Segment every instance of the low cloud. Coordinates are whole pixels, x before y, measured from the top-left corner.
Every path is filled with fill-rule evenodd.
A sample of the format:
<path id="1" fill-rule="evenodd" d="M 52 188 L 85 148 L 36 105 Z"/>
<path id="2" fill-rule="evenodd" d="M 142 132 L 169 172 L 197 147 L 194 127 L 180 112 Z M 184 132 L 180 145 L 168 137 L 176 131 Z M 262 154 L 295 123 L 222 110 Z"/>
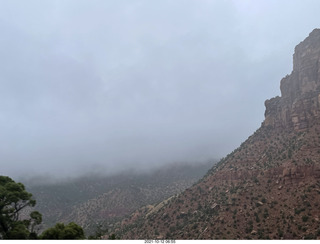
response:
<path id="1" fill-rule="evenodd" d="M 279 94 L 279 80 L 291 71 L 294 46 L 304 39 L 318 21 L 319 1 L 281 1 L 269 1 L 265 3 L 250 1 L 213 2 L 209 1 L 82 1 L 77 0 L 44 2 L 35 0 L 26 2 L 16 1 L 1 1 L 0 18 L 0 88 L 0 154 L 1 174 L 13 176 L 43 174 L 62 175 L 66 176 L 91 171 L 115 172 L 135 168 L 151 168 L 174 162 L 198 162 L 222 157 L 234 149 L 260 126 L 264 112 L 264 100 Z"/>

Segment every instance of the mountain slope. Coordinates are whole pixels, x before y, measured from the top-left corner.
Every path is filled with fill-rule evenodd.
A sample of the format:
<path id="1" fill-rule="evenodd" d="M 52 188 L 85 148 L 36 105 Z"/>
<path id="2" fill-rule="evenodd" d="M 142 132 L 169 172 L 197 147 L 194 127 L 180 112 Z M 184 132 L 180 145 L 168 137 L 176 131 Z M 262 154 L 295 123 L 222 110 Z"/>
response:
<path id="1" fill-rule="evenodd" d="M 320 216 L 320 66 L 320 29 L 315 29 L 308 37 L 295 48 L 293 72 L 281 80 L 281 96 L 266 101 L 265 119 L 260 128 L 237 149 L 213 167 L 201 181 L 177 196 L 172 198 L 153 208 L 144 208 L 116 226 L 115 230 L 118 235 L 125 239 L 154 239 L 158 238 L 189 239 L 313 239 L 320 238 L 319 220 Z"/>
<path id="2" fill-rule="evenodd" d="M 188 165 L 181 164 L 168 166 L 146 173 L 123 173 L 112 176 L 96 176 L 90 175 L 59 183 L 35 184 L 24 182 L 27 187 L 28 191 L 32 193 L 37 201 L 36 209 L 43 214 L 44 228 L 48 228 L 58 222 L 68 223 L 73 221 L 82 226 L 88 234 L 92 233 L 101 225 L 105 228 L 145 205 L 152 204 L 162 201 L 170 196 L 178 193 L 190 186 L 196 181 L 202 177 L 215 162 L 209 162 L 207 163 Z"/>

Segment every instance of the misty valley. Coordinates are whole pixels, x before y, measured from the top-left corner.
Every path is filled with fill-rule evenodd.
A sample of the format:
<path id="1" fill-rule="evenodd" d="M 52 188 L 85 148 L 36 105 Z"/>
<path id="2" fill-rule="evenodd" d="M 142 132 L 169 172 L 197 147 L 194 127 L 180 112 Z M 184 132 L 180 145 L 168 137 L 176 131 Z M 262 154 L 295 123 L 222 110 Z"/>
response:
<path id="1" fill-rule="evenodd" d="M 142 207 L 156 205 L 170 197 L 179 193 L 189 187 L 201 178 L 213 165 L 215 161 L 211 161 L 207 163 L 200 163 L 192 165 L 184 164 L 176 164 L 162 167 L 161 169 L 137 173 L 127 172 L 109 176 L 97 175 L 89 175 L 62 181 L 47 183 L 42 181 L 38 183 L 37 180 L 24 181 L 27 191 L 31 192 L 37 201 L 36 210 L 43 214 L 43 222 L 41 228 L 45 229 L 52 226 L 59 221 L 65 223 L 74 222 L 82 226 L 87 236 L 94 235 L 99 228 L 105 230 L 104 235 L 109 235 L 115 224 Z"/>
<path id="2" fill-rule="evenodd" d="M 319 239 L 320 235 L 319 221 L 320 187 L 320 70 L 320 29 L 314 29 L 305 40 L 296 46 L 293 58 L 293 71 L 281 80 L 281 95 L 265 101 L 265 118 L 260 127 L 237 148 L 220 160 L 194 163 L 167 164 L 156 168 L 129 170 L 106 175 L 101 172 L 94 172 L 71 178 L 46 179 L 45 177 L 21 178 L 22 183 L 18 183 L 7 176 L 0 176 L 0 238 L 5 239 L 147 239 L 153 240 L 200 239 Z"/>
<path id="3" fill-rule="evenodd" d="M 48 0 L 0 1 L 0 240 L 142 240 L 146 243 L 178 243 L 190 240 L 320 240 L 320 29 L 313 26 L 319 22 L 320 0 L 247 1 L 165 0 L 154 1 L 142 0 Z"/>

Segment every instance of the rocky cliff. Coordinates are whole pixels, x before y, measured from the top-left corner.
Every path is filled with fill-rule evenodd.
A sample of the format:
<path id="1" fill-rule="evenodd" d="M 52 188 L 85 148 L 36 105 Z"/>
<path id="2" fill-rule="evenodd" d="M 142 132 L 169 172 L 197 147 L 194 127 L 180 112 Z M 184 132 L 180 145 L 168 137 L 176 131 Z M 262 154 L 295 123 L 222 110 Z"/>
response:
<path id="1" fill-rule="evenodd" d="M 199 182 L 182 193 L 156 206 L 144 208 L 116 226 L 115 233 L 125 239 L 245 239 L 320 239 L 320 95 L 320 63 L 320 29 L 315 29 L 307 38 L 296 47 L 293 57 L 293 72 L 281 80 L 281 96 L 266 101 L 265 119 L 260 128 L 235 150 L 224 158 L 209 171 Z"/>
<path id="2" fill-rule="evenodd" d="M 265 104 L 266 108 L 264 126 L 270 126 L 274 128 L 291 128 L 297 131 L 303 130 L 309 127 L 320 115 L 320 29 L 316 29 L 302 42 L 296 46 L 293 58 L 293 72 L 285 77 L 281 81 L 280 90 L 281 88 L 281 97 L 276 97 L 266 101 Z"/>

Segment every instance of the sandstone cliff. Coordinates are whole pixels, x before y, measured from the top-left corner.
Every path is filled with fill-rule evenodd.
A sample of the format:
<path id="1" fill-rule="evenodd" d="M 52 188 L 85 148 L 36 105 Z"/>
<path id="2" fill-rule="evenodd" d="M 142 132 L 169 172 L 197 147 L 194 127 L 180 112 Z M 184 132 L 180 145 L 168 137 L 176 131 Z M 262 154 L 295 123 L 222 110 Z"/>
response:
<path id="1" fill-rule="evenodd" d="M 297 131 L 307 129 L 320 115 L 320 29 L 316 29 L 302 42 L 296 46 L 294 55 L 293 56 L 293 72 L 285 77 L 281 81 L 280 90 L 281 88 L 281 97 L 276 97 L 266 101 L 265 104 L 266 108 L 264 126 L 270 126 L 274 128 L 292 128 Z"/>
<path id="2" fill-rule="evenodd" d="M 128 239 L 154 239 L 158 238 L 189 239 L 320 239 L 320 116 L 320 29 L 315 29 L 307 38 L 296 47 L 293 57 L 293 72 L 281 80 L 281 96 L 266 101 L 265 119 L 261 127 L 238 148 L 224 158 L 209 171 L 202 180 L 179 195 L 159 205 L 142 209 L 115 227 L 116 235 Z"/>

